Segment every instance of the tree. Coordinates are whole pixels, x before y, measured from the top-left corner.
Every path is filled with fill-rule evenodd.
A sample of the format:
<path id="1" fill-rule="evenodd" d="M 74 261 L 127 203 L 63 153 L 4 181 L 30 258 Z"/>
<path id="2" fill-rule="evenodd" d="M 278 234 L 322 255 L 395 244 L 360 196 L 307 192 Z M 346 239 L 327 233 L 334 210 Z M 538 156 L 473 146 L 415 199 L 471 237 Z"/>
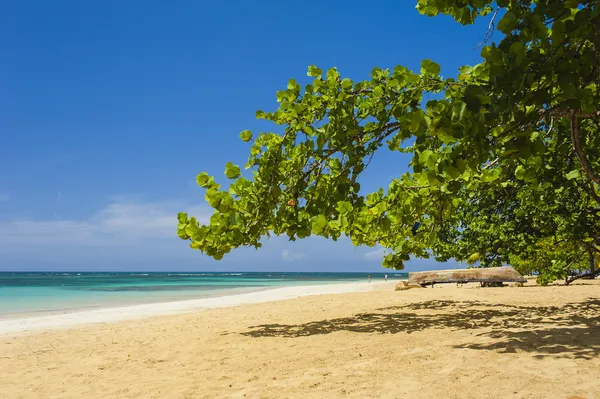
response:
<path id="1" fill-rule="evenodd" d="M 374 68 L 369 80 L 357 82 L 342 77 L 335 67 L 325 72 L 312 65 L 307 72 L 314 80 L 303 88 L 293 79 L 276 95 L 280 106 L 273 112 L 258 111 L 256 116 L 284 127 L 284 134 L 240 132 L 241 139 L 252 144 L 246 168 L 252 171 L 252 179 L 242 177 L 240 167 L 230 162 L 224 172 L 232 181 L 227 191 L 205 172 L 197 176 L 198 185 L 206 189 L 206 200 L 215 211 L 208 225 L 199 225 L 195 218 L 179 213 L 178 236 L 191 242 L 190 246 L 218 259 L 235 247 L 249 246 L 260 247 L 263 236 L 286 234 L 290 240 L 316 235 L 334 239 L 347 235 L 355 245 L 381 245 L 392 250 L 383 258 L 383 266 L 401 269 L 410 256 L 427 257 L 443 249 L 443 234 L 450 232 L 448 223 L 458 226 L 456 216 L 467 195 L 481 196 L 488 189 L 508 188 L 516 183 L 539 194 L 553 189 L 545 174 L 537 172 L 564 148 L 551 145 L 568 132 L 568 151 L 573 153 L 577 163 L 563 177 L 576 180 L 578 187 L 594 199 L 593 214 L 598 217 L 598 171 L 600 167 L 599 94 L 600 13 L 595 0 L 497 0 L 418 0 L 417 10 L 426 16 L 449 15 L 462 24 L 471 24 L 478 18 L 491 15 L 490 29 L 496 28 L 504 34 L 500 41 L 483 46 L 481 64 L 460 67 L 457 79 L 440 77 L 440 66 L 431 60 L 423 60 L 418 74 L 400 65 L 389 69 Z M 362 193 L 358 179 L 377 152 L 386 150 L 413 154 L 409 171 L 391 181 L 388 187 L 369 194 Z M 535 221 L 546 213 L 532 205 L 538 211 L 527 214 Z M 423 103 L 424 94 L 433 94 L 441 98 Z"/>
<path id="2" fill-rule="evenodd" d="M 567 284 L 588 274 L 576 274 L 574 270 L 584 270 L 588 268 L 586 260 L 595 250 L 597 232 L 600 228 L 596 202 L 583 187 L 587 183 L 584 177 L 569 173 L 578 162 L 570 147 L 568 130 L 558 126 L 562 130 L 552 137 L 558 142 L 546 140 L 544 163 L 534 170 L 532 176 L 545 183 L 540 186 L 533 186 L 512 176 L 500 185 L 490 184 L 480 186 L 476 193 L 463 190 L 458 194 L 460 202 L 453 217 L 440 228 L 434 251 L 438 260 L 457 259 L 473 264 L 479 261 L 481 266 L 492 266 L 507 262 L 523 273 L 539 272 L 538 282 L 546 283 L 563 278 Z M 594 272 L 594 262 L 590 268 Z"/>
<path id="3" fill-rule="evenodd" d="M 585 248 L 572 242 L 562 242 L 557 244 L 551 240 L 541 240 L 521 253 L 512 255 L 510 259 L 512 266 L 522 273 L 532 274 L 534 272 L 538 272 L 537 283 L 541 285 L 547 285 L 557 280 L 564 280 L 567 285 L 584 274 L 578 274 L 578 271 L 587 267 L 587 260 L 585 256 L 586 252 Z"/>

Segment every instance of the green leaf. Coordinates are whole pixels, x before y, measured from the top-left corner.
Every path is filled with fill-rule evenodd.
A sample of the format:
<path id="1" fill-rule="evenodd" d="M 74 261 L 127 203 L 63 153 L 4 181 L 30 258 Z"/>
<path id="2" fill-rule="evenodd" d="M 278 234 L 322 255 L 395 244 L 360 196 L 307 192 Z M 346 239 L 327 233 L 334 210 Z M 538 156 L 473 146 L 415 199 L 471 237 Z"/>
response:
<path id="1" fill-rule="evenodd" d="M 492 169 L 484 170 L 482 176 L 482 181 L 487 182 L 491 182 L 496 180 L 500 178 L 501 176 L 501 169 L 497 168 Z"/>
<path id="2" fill-rule="evenodd" d="M 518 41 L 513 43 L 510 47 L 510 48 L 509 52 L 515 56 L 515 58 L 517 65 L 520 65 L 525 57 L 526 51 L 525 45 L 522 42 Z"/>
<path id="3" fill-rule="evenodd" d="M 308 67 L 308 70 L 307 75 L 311 77 L 318 77 L 322 76 L 322 70 L 313 65 L 312 65 Z"/>
<path id="4" fill-rule="evenodd" d="M 515 177 L 520 180 L 523 180 L 525 176 L 526 171 L 523 165 L 519 165 L 515 170 Z"/>
<path id="5" fill-rule="evenodd" d="M 458 179 L 461 175 L 461 174 L 458 169 L 450 165 L 448 166 L 447 166 L 442 170 L 452 179 Z"/>
<path id="6" fill-rule="evenodd" d="M 343 80 L 342 78 L 341 85 L 342 89 L 347 90 L 352 88 L 353 87 L 353 83 L 351 79 L 345 78 Z"/>
<path id="7" fill-rule="evenodd" d="M 565 38 L 565 24 L 560 20 L 556 20 L 552 25 L 551 39 L 557 44 L 561 43 Z"/>
<path id="8" fill-rule="evenodd" d="M 481 258 L 480 253 L 476 252 L 474 253 L 473 253 L 467 258 L 466 262 L 468 265 L 472 265 L 478 262 L 480 259 Z"/>
<path id="9" fill-rule="evenodd" d="M 428 149 L 420 153 L 418 157 L 418 165 L 422 166 L 426 166 L 428 162 L 429 159 L 433 153 L 434 152 Z"/>
<path id="10" fill-rule="evenodd" d="M 518 22 L 516 15 L 513 12 L 509 11 L 501 18 L 502 19 L 498 22 L 497 29 L 503 33 L 508 34 L 512 32 L 516 27 Z"/>
<path id="11" fill-rule="evenodd" d="M 210 176 L 205 172 L 201 172 L 203 173 L 198 174 L 196 180 L 199 186 L 205 188 L 207 187 L 210 180 Z"/>
<path id="12" fill-rule="evenodd" d="M 351 212 L 353 208 L 351 203 L 347 201 L 339 201 L 337 204 L 336 208 L 340 215 L 342 215 L 347 214 Z"/>
<path id="13" fill-rule="evenodd" d="M 466 103 L 462 102 L 458 102 L 454 104 L 452 111 L 452 119 L 460 121 L 464 118 L 464 114 L 466 109 Z"/>
<path id="14" fill-rule="evenodd" d="M 320 214 L 318 215 L 312 219 L 312 230 L 313 234 L 318 235 L 320 235 L 325 230 L 328 225 L 328 223 L 327 219 L 324 215 Z"/>
<path id="15" fill-rule="evenodd" d="M 580 177 L 580 171 L 576 169 L 575 169 L 566 174 L 566 176 L 565 176 L 568 180 L 572 180 Z"/>
<path id="16" fill-rule="evenodd" d="M 426 172 L 428 183 L 431 185 L 436 185 L 440 184 L 440 181 L 439 180 L 436 172 L 432 170 L 430 170 Z"/>
<path id="17" fill-rule="evenodd" d="M 419 0 L 418 4 L 416 8 L 420 13 L 431 17 L 432 16 L 437 16 L 439 12 L 438 8 L 434 5 L 432 5 L 436 3 L 432 3 L 426 0 Z"/>
<path id="18" fill-rule="evenodd" d="M 245 142 L 247 142 L 251 140 L 252 138 L 252 134 L 250 130 L 245 130 L 241 132 L 240 131 L 239 137 Z M 258 118 L 258 113 L 257 116 Z M 260 110 L 259 112 L 261 112 Z"/>
<path id="19" fill-rule="evenodd" d="M 453 143 L 457 140 L 456 139 L 453 134 L 454 133 L 451 129 L 443 127 L 437 130 L 437 134 L 441 141 L 446 144 Z"/>
<path id="20" fill-rule="evenodd" d="M 426 74 L 439 75 L 441 70 L 440 65 L 428 59 L 426 59 L 421 62 L 421 74 Z"/>
<path id="21" fill-rule="evenodd" d="M 423 116 L 422 112 L 414 112 L 412 115 L 411 119 L 411 123 L 409 127 L 409 131 L 412 133 L 416 133 L 418 130 L 423 120 Z"/>
<path id="22" fill-rule="evenodd" d="M 481 105 L 481 101 L 479 97 L 479 88 L 475 89 L 471 85 L 465 90 L 465 94 L 464 101 L 465 99 L 466 108 L 473 112 L 479 112 Z"/>
<path id="23" fill-rule="evenodd" d="M 464 159 L 460 158 L 457 158 L 454 162 L 454 164 L 458 170 L 461 174 L 465 173 L 465 172 L 467 168 L 467 164 Z"/>
<path id="24" fill-rule="evenodd" d="M 299 89 L 299 86 L 295 79 L 290 79 L 287 86 L 288 90 L 294 90 Z"/>
<path id="25" fill-rule="evenodd" d="M 336 68 L 331 68 L 326 71 L 327 80 L 334 81 L 335 81 L 339 80 L 340 76 L 340 75 Z"/>
<path id="26" fill-rule="evenodd" d="M 240 170 L 239 166 L 232 164 L 234 163 L 228 162 L 226 165 L 225 169 L 225 173 L 226 177 L 230 179 L 234 179 L 238 178 L 241 174 L 241 170 Z"/>

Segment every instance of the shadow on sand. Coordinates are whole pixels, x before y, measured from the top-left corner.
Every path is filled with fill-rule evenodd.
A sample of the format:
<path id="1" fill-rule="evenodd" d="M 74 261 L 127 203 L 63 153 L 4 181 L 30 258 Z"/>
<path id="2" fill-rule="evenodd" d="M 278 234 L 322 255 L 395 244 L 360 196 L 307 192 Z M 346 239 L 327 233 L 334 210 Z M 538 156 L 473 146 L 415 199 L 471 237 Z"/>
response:
<path id="1" fill-rule="evenodd" d="M 530 352 L 539 357 L 550 355 L 589 359 L 600 355 L 600 299 L 591 299 L 585 302 L 568 304 L 560 307 L 550 306 L 536 307 L 504 305 L 473 301 L 457 301 L 435 300 L 393 307 L 380 308 L 370 313 L 362 313 L 350 317 L 318 321 L 296 325 L 268 324 L 248 327 L 250 330 L 241 334 L 253 337 L 281 337 L 292 338 L 346 331 L 358 333 L 412 333 L 429 329 L 448 328 L 452 330 L 473 330 L 475 337 L 490 337 L 493 343 L 465 343 L 455 347 L 479 350 L 495 350 L 505 354 L 520 351 Z"/>

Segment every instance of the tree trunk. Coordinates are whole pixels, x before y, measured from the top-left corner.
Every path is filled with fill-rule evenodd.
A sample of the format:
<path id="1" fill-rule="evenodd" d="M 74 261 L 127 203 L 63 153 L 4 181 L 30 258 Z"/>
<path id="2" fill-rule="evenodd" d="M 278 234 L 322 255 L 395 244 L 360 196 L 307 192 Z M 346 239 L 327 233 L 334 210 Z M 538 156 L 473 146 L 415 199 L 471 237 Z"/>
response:
<path id="1" fill-rule="evenodd" d="M 588 250 L 588 266 L 590 270 L 590 277 L 587 278 L 595 279 L 594 278 L 594 274 L 596 270 L 595 258 L 593 250 L 589 249 L 591 250 Z"/>

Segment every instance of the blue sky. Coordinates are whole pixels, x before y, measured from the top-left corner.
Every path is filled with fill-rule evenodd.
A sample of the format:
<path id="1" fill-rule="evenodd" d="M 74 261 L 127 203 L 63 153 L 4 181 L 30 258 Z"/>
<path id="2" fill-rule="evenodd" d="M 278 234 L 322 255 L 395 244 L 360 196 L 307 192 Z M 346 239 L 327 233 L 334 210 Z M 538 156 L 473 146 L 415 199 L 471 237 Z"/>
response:
<path id="1" fill-rule="evenodd" d="M 343 75 L 358 80 L 366 79 L 374 66 L 385 68 L 401 64 L 417 70 L 422 59 L 429 58 L 441 64 L 444 76 L 455 76 L 458 66 L 480 62 L 479 49 L 473 50 L 485 34 L 487 19 L 466 28 L 446 17 L 428 18 L 417 14 L 414 1 L 405 0 L 302 2 L 230 2 L 109 0 L 94 2 L 76 0 L 42 1 L 5 1 L 0 19 L 4 58 L 0 66 L 0 81 L 4 94 L 0 99 L 0 270 L 289 270 L 382 271 L 377 248 L 354 248 L 346 241 L 335 243 L 313 238 L 291 244 L 284 238 L 270 240 L 261 251 L 237 250 L 219 263 L 191 249 L 175 236 L 177 211 L 187 211 L 207 217 L 203 191 L 195 184 L 195 176 L 203 170 L 222 178 L 226 161 L 244 164 L 250 147 L 238 139 L 239 131 L 273 129 L 254 119 L 256 109 L 275 110 L 275 92 L 285 87 L 290 77 L 305 81 L 307 65 L 314 64 L 324 69 L 336 66 Z M 405 159 L 384 149 L 363 177 L 369 190 L 387 186 L 391 178 L 404 172 Z M 455 266 L 417 260 L 408 264 L 407 270 Z"/>

